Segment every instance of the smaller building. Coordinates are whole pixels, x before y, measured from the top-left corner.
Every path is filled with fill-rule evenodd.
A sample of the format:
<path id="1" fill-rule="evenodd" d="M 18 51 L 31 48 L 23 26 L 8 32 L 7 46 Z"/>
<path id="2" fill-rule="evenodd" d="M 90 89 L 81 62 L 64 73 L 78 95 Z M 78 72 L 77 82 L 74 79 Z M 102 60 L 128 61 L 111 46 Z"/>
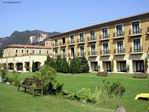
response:
<path id="1" fill-rule="evenodd" d="M 28 45 L 24 45 L 12 44 L 14 45 L 10 45 L 6 47 L 3 51 L 3 58 L 0 59 L 0 63 L 4 66 L 7 67 L 8 70 L 13 71 L 13 70 L 21 72 L 28 72 L 30 71 L 31 73 L 32 69 L 33 63 L 35 64 L 35 68 L 38 69 L 42 66 L 43 66 L 45 61 L 46 61 L 47 57 L 48 56 L 52 56 L 52 48 L 49 46 L 42 46 Z"/>

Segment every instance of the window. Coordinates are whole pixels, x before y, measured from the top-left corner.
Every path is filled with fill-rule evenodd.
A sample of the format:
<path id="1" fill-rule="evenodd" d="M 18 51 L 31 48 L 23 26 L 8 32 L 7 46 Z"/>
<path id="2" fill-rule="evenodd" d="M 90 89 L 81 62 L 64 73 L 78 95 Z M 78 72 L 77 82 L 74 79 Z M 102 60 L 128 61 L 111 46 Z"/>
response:
<path id="1" fill-rule="evenodd" d="M 55 39 L 55 46 L 58 46 L 58 41 L 59 40 Z"/>
<path id="2" fill-rule="evenodd" d="M 74 57 L 74 47 L 72 47 L 71 50 L 71 57 Z"/>
<path id="3" fill-rule="evenodd" d="M 95 44 L 91 44 L 91 54 L 94 55 L 96 54 L 96 48 Z"/>
<path id="4" fill-rule="evenodd" d="M 80 38 L 80 42 L 84 42 L 84 34 L 82 33 L 79 34 Z"/>
<path id="5" fill-rule="evenodd" d="M 74 35 L 70 35 L 70 42 L 73 43 L 74 43 Z"/>
<path id="6" fill-rule="evenodd" d="M 84 46 L 80 46 L 80 55 L 83 56 L 84 56 Z"/>
<path id="7" fill-rule="evenodd" d="M 136 34 L 140 33 L 139 21 L 135 22 L 132 22 L 132 28 L 133 34 Z"/>
<path id="8" fill-rule="evenodd" d="M 39 54 L 41 54 L 41 50 L 39 50 Z"/>
<path id="9" fill-rule="evenodd" d="M 18 53 L 18 50 L 16 50 L 16 53 Z"/>
<path id="10" fill-rule="evenodd" d="M 103 43 L 103 54 L 109 54 L 108 43 Z"/>
<path id="11" fill-rule="evenodd" d="M 28 53 L 28 49 L 26 52 Z"/>
<path id="12" fill-rule="evenodd" d="M 123 41 L 118 41 L 117 44 L 117 53 L 124 53 L 123 45 Z"/>
<path id="13" fill-rule="evenodd" d="M 102 30 L 103 38 L 108 38 L 108 29 L 107 28 L 103 28 Z"/>
<path id="14" fill-rule="evenodd" d="M 90 38 L 91 40 L 95 40 L 95 31 L 90 31 Z"/>
<path id="15" fill-rule="evenodd" d="M 116 36 L 123 36 L 123 26 L 121 25 L 117 25 L 116 28 Z"/>
<path id="16" fill-rule="evenodd" d="M 49 53 L 47 49 L 47 55 Z"/>
<path id="17" fill-rule="evenodd" d="M 62 49 L 62 53 L 63 57 L 66 57 L 66 50 L 64 49 Z"/>
<path id="18" fill-rule="evenodd" d="M 65 37 L 62 38 L 63 46 L 65 43 Z"/>
<path id="19" fill-rule="evenodd" d="M 24 52 L 22 49 L 22 54 Z"/>
<path id="20" fill-rule="evenodd" d="M 33 53 L 35 53 L 35 50 L 33 50 Z"/>
<path id="21" fill-rule="evenodd" d="M 141 52 L 141 50 L 140 39 L 137 39 L 133 40 L 134 49 L 133 47 L 134 52 Z"/>

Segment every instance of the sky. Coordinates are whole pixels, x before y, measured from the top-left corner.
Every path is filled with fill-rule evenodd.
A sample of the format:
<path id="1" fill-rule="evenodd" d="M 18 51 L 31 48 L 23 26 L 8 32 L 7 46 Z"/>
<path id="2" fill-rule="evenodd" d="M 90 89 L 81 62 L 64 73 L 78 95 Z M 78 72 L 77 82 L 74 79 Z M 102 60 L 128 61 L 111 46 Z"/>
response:
<path id="1" fill-rule="evenodd" d="M 85 27 L 91 25 L 108 21 L 121 18 L 138 14 L 146 12 L 149 12 L 149 0 L 0 0 L 0 37 L 3 37 L 8 36 L 15 31 L 36 30 L 40 30 L 50 32 L 56 31 L 60 32 L 64 32 L 79 28 Z M 17 3 L 5 3 L 7 2 L 19 2 Z"/>

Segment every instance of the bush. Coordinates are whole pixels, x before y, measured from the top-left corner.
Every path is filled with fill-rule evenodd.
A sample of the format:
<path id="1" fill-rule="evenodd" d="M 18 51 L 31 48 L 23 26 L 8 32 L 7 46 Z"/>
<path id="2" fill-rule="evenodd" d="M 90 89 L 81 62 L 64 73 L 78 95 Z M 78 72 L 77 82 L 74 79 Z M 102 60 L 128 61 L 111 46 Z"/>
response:
<path id="1" fill-rule="evenodd" d="M 120 82 L 114 82 L 112 83 L 103 81 L 104 85 L 104 86 L 106 89 L 109 96 L 114 96 L 112 95 L 120 96 L 124 95 L 125 91 L 126 91 L 125 86 L 124 88 Z"/>
<path id="2" fill-rule="evenodd" d="M 80 58 L 81 68 L 80 69 L 82 70 L 79 70 L 83 73 L 88 73 L 89 71 L 89 67 L 87 59 L 83 56 L 83 57 Z"/>
<path id="3" fill-rule="evenodd" d="M 47 60 L 45 61 L 45 65 L 47 65 L 55 69 L 56 67 L 56 61 L 54 59 L 49 56 L 47 56 Z"/>
<path id="4" fill-rule="evenodd" d="M 55 70 L 49 66 L 47 65 L 45 66 L 44 66 L 38 71 L 40 72 L 36 72 L 36 74 L 32 77 L 43 80 L 44 84 L 44 93 L 55 94 L 62 91 L 63 84 L 61 84 L 58 82 L 57 82 L 56 78 L 56 74 L 57 74 Z"/>
<path id="5" fill-rule="evenodd" d="M 7 69 L 0 69 L 0 74 L 2 78 L 2 82 L 6 82 L 7 80 L 7 72 L 8 74 Z"/>
<path id="6" fill-rule="evenodd" d="M 70 73 L 73 73 L 71 74 L 76 73 L 81 73 L 81 63 L 78 57 L 73 57 L 75 58 L 71 59 L 70 64 Z"/>
<path id="7" fill-rule="evenodd" d="M 15 71 L 12 72 L 12 77 L 10 78 L 8 78 L 8 82 L 12 85 L 17 86 L 19 86 L 20 82 L 19 78 L 18 77 L 18 73 L 17 75 Z"/>
<path id="8" fill-rule="evenodd" d="M 67 58 L 63 58 L 62 61 L 61 68 L 62 66 L 62 72 L 65 73 L 69 73 L 69 64 L 66 59 Z"/>

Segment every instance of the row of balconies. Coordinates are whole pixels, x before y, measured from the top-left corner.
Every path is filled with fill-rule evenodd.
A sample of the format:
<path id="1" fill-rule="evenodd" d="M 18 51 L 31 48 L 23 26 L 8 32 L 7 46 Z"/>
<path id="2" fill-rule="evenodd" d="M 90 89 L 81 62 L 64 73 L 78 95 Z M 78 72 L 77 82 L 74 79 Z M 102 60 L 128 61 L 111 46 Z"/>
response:
<path id="1" fill-rule="evenodd" d="M 134 31 L 130 30 L 129 31 L 129 37 L 132 37 L 142 35 L 142 29 L 140 28 Z M 121 31 L 123 32 L 115 33 L 113 33 L 113 38 L 114 36 L 113 40 L 114 39 L 124 38 L 125 36 L 125 32 Z M 110 39 L 110 35 L 108 34 L 104 35 L 100 35 L 99 39 L 100 37 L 100 41 L 110 40 L 108 39 Z M 96 42 L 97 41 L 97 37 L 95 36 L 93 37 L 88 37 L 87 40 L 89 43 L 92 42 Z M 60 44 L 56 43 L 52 45 L 54 46 L 54 48 L 60 47 L 58 46 L 60 45 L 61 47 L 65 47 L 66 45 L 66 43 L 60 42 Z M 77 39 L 77 43 L 80 44 L 84 44 L 85 43 L 85 39 L 83 38 L 81 39 Z M 75 41 L 73 39 L 72 41 L 68 41 L 68 45 L 75 45 Z M 146 33 L 148 36 L 149 34 L 149 28 L 148 26 Z"/>
<path id="2" fill-rule="evenodd" d="M 68 57 L 72 57 L 76 56 L 80 57 L 88 55 L 90 57 L 96 57 L 98 54 L 96 50 L 94 50 L 87 52 L 88 53 L 81 51 L 83 52 L 73 53 L 68 53 Z M 141 46 L 138 47 L 136 48 L 137 47 L 130 48 L 129 52 L 130 50 L 130 52 L 128 53 L 133 54 L 143 53 L 143 47 Z M 120 48 L 122 49 L 114 49 L 114 55 L 125 55 L 126 53 L 126 52 L 125 48 Z M 101 56 L 107 56 L 111 55 L 111 50 L 107 49 L 108 50 L 102 50 L 99 52 Z M 59 55 L 62 57 L 66 57 L 66 53 L 63 53 Z"/>

